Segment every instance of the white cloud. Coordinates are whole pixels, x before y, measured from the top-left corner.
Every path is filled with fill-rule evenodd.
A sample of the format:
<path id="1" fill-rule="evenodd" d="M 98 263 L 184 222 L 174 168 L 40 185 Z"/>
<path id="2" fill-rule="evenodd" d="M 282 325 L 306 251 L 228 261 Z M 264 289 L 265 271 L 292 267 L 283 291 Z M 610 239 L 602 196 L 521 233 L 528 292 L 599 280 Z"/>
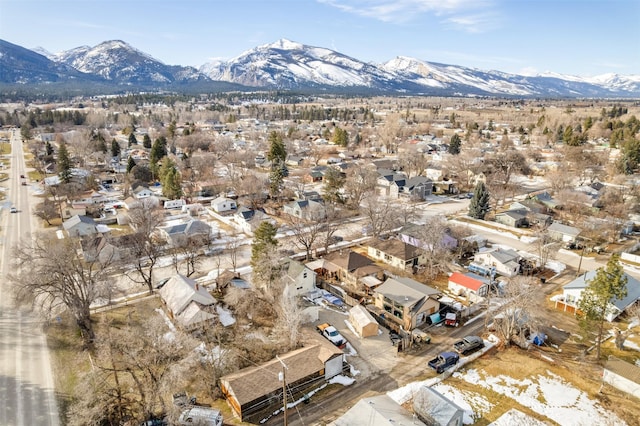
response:
<path id="1" fill-rule="evenodd" d="M 317 0 L 318 2 L 332 6 L 346 12 L 365 17 L 376 19 L 384 22 L 401 23 L 415 19 L 417 14 L 426 13 L 430 13 L 436 16 L 448 15 L 463 11 L 485 9 L 492 4 L 492 0 Z"/>
<path id="2" fill-rule="evenodd" d="M 492 30 L 496 28 L 500 20 L 499 16 L 496 13 L 488 12 L 486 13 L 456 15 L 450 16 L 444 19 L 444 23 L 450 27 L 470 33 L 483 33 Z"/>

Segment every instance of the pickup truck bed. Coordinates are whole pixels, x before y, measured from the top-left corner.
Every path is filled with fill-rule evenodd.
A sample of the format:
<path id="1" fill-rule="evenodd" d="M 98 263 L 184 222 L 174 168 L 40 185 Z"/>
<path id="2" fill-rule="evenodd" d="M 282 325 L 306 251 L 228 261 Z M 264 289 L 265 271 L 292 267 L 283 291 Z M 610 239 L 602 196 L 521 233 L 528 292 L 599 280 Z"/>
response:
<path id="1" fill-rule="evenodd" d="M 484 343 L 483 339 L 477 336 L 467 336 L 461 340 L 454 343 L 454 347 L 455 351 L 463 355 L 470 354 L 484 347 Z"/>
<path id="2" fill-rule="evenodd" d="M 324 323 L 317 326 L 318 332 L 322 334 L 326 338 L 330 341 L 336 346 L 342 349 L 346 346 L 347 341 L 339 332 L 336 328 L 327 323 Z"/>
<path id="3" fill-rule="evenodd" d="M 433 368 L 438 374 L 442 373 L 448 368 L 458 363 L 459 359 L 459 354 L 452 352 L 443 352 L 433 359 L 428 362 L 429 367 Z"/>

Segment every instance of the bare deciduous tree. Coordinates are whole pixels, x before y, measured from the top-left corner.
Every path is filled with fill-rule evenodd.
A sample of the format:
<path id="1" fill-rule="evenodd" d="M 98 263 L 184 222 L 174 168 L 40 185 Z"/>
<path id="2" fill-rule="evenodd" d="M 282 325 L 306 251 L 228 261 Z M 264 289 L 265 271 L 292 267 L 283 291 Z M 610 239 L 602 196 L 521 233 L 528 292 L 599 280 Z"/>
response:
<path id="1" fill-rule="evenodd" d="M 369 229 L 369 233 L 376 238 L 388 232 L 402 223 L 402 219 L 399 213 L 398 206 L 389 199 L 380 198 L 374 195 L 370 195 L 364 200 L 362 212 L 366 219 L 367 225 Z"/>
<path id="2" fill-rule="evenodd" d="M 112 263 L 108 258 L 102 262 L 81 259 L 77 254 L 77 241 L 70 239 L 59 239 L 38 235 L 31 244 L 23 243 L 14 248 L 13 257 L 16 272 L 9 275 L 14 284 L 13 288 L 17 301 L 40 307 L 47 316 L 65 309 L 70 312 L 81 332 L 85 344 L 90 345 L 95 338 L 90 309 L 91 304 L 102 298 L 110 299 L 110 275 L 113 271 Z"/>
<path id="3" fill-rule="evenodd" d="M 526 332 L 537 329 L 537 320 L 534 314 L 536 311 L 536 302 L 538 298 L 535 287 L 537 283 L 533 277 L 516 276 L 508 282 L 503 290 L 502 297 L 498 305 L 490 306 L 487 314 L 487 318 L 493 318 L 493 323 L 491 327 L 506 346 L 509 346 L 512 342 L 523 346 L 525 339 Z"/>
<path id="4" fill-rule="evenodd" d="M 435 277 L 439 274 L 447 272 L 451 261 L 453 260 L 454 254 L 453 250 L 454 246 L 453 238 L 448 235 L 448 225 L 446 219 L 442 216 L 432 216 L 427 219 L 424 225 L 416 226 L 417 234 L 421 244 L 420 250 L 423 254 L 425 270 L 427 277 L 431 279 Z"/>
<path id="5" fill-rule="evenodd" d="M 364 199 L 369 195 L 375 191 L 376 182 L 379 174 L 374 170 L 366 167 L 354 167 L 349 169 L 348 169 L 344 187 L 344 191 L 346 198 L 347 205 L 352 209 L 357 210 Z"/>

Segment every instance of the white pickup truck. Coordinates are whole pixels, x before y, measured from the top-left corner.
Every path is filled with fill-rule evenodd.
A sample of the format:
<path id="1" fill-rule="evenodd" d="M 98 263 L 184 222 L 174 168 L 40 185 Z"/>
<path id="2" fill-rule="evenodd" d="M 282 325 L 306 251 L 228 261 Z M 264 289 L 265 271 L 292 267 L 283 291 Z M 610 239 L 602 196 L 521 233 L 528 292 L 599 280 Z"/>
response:
<path id="1" fill-rule="evenodd" d="M 317 326 L 318 332 L 322 334 L 326 338 L 331 341 L 334 345 L 342 349 L 346 346 L 347 341 L 338 331 L 335 327 L 327 323 L 324 323 Z"/>

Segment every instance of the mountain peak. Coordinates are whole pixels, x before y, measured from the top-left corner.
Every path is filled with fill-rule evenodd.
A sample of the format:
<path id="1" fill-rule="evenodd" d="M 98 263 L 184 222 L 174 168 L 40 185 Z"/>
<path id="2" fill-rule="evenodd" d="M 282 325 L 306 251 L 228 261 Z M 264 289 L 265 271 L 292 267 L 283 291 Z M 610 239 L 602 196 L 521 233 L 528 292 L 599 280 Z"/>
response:
<path id="1" fill-rule="evenodd" d="M 303 44 L 284 38 L 282 38 L 273 43 L 264 45 L 263 47 L 276 49 L 289 50 L 297 50 L 302 49 L 305 47 Z"/>

